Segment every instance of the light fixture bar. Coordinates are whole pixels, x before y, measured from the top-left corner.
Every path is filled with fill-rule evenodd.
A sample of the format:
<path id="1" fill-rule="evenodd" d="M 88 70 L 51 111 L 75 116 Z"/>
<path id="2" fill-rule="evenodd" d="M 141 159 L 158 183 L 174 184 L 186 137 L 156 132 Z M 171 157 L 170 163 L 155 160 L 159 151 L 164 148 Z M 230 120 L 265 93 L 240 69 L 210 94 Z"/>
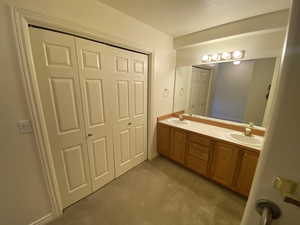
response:
<path id="1" fill-rule="evenodd" d="M 234 60 L 239 60 L 244 58 L 245 56 L 245 50 L 233 50 L 235 51 L 227 52 L 217 53 L 211 54 L 207 54 L 202 56 L 202 62 L 206 62 L 207 63 L 212 61 L 215 62 L 221 61 Z"/>

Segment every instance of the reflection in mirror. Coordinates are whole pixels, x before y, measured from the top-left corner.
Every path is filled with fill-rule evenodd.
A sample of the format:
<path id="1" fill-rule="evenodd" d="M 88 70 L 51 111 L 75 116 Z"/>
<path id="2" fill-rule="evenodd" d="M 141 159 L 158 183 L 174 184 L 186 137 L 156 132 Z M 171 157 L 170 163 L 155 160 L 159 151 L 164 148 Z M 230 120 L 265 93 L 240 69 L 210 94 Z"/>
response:
<path id="1" fill-rule="evenodd" d="M 255 125 L 262 126 L 266 107 L 273 77 L 276 58 L 268 58 L 264 59 L 248 60 L 234 62 L 226 62 L 218 63 L 187 67 L 177 67 L 176 72 L 174 100 L 174 112 L 183 111 L 189 114 L 211 117 L 219 119 L 228 120 L 236 122 L 253 122 Z"/>

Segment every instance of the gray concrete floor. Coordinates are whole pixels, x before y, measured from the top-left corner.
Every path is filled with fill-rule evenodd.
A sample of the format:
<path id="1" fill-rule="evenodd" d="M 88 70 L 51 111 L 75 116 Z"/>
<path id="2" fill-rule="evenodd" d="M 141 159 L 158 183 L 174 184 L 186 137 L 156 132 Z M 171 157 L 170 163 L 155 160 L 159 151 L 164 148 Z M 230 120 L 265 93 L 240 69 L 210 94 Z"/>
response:
<path id="1" fill-rule="evenodd" d="M 239 225 L 244 209 L 246 201 L 237 195 L 214 183 L 209 181 L 182 167 L 164 158 L 159 157 L 151 161 L 147 161 L 134 168 L 91 195 L 66 209 L 63 216 L 52 222 L 51 225 Z"/>

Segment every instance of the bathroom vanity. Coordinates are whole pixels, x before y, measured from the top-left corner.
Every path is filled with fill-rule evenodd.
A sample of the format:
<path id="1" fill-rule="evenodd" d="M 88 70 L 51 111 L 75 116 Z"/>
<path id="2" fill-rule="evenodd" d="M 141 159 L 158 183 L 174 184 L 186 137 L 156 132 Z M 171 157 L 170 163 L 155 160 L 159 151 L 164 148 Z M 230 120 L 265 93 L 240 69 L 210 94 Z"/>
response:
<path id="1" fill-rule="evenodd" d="M 199 174 L 224 186 L 244 196 L 248 196 L 251 186 L 260 152 L 263 144 L 263 137 L 255 135 L 251 137 L 247 137 L 241 132 L 217 126 L 186 120 L 181 121 L 177 118 L 173 117 L 158 121 L 158 133 L 157 140 L 158 152 L 162 155 L 190 169 Z"/>
<path id="2" fill-rule="evenodd" d="M 194 171 L 199 174 L 224 186 L 244 196 L 248 197 L 260 152 L 263 145 L 265 130 L 268 126 L 270 119 L 270 109 L 273 101 L 272 94 L 275 86 L 273 77 L 279 73 L 274 66 L 279 62 L 275 57 L 241 60 L 225 60 L 217 61 L 209 57 L 205 60 L 199 61 L 197 65 L 176 66 L 174 86 L 174 94 L 173 113 L 158 117 L 158 152 L 162 155 Z"/>

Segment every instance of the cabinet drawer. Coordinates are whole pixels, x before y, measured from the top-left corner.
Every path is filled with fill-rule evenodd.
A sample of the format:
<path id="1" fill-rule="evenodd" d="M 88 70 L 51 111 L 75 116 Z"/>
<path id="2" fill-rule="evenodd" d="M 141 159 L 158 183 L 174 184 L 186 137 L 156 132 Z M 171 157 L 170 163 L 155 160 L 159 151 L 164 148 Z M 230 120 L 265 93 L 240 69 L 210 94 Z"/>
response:
<path id="1" fill-rule="evenodd" d="M 209 148 L 210 147 L 201 145 L 194 143 L 189 143 L 189 147 L 188 154 L 190 155 L 206 161 L 208 160 L 209 156 Z"/>
<path id="2" fill-rule="evenodd" d="M 200 135 L 194 134 L 189 134 L 188 139 L 189 137 L 189 141 L 194 142 L 200 144 L 204 146 L 209 146 L 210 142 L 210 139 L 206 137 Z"/>
<path id="3" fill-rule="evenodd" d="M 200 159 L 190 155 L 189 154 L 186 158 L 186 166 L 191 169 L 198 173 L 203 175 L 207 175 L 208 168 L 208 164 L 207 161 Z"/>

